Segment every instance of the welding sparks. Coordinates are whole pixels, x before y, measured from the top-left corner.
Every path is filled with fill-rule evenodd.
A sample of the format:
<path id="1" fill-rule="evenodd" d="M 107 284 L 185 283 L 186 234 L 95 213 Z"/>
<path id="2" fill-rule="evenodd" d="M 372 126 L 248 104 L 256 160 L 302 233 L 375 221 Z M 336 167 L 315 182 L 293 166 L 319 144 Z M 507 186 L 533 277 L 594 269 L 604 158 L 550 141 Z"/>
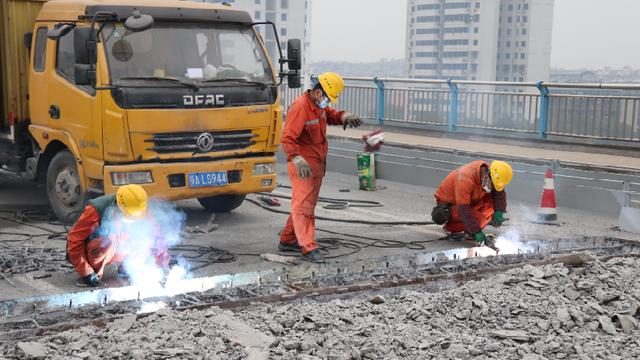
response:
<path id="1" fill-rule="evenodd" d="M 166 302 L 149 302 L 151 303 L 147 303 L 143 304 L 137 312 L 139 314 L 151 313 L 167 307 L 167 306 Z"/>
<path id="2" fill-rule="evenodd" d="M 503 234 L 502 234 L 496 238 L 496 246 L 500 249 L 500 253 L 505 254 L 517 254 L 522 252 L 526 252 L 531 250 L 529 246 L 521 240 L 521 234 L 516 230 L 510 230 Z"/>

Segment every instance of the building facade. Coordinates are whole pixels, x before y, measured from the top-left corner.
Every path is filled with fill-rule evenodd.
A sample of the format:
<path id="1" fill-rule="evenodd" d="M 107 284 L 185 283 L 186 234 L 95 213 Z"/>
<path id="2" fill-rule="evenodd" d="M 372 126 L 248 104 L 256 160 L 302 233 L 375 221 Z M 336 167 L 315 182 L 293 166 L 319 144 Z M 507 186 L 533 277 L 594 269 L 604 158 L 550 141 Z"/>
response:
<path id="1" fill-rule="evenodd" d="M 277 29 L 281 44 L 284 56 L 286 57 L 287 41 L 294 38 L 300 39 L 303 47 L 303 69 L 306 69 L 306 55 L 310 50 L 311 26 L 311 14 L 312 8 L 311 0 L 204 0 L 205 2 L 220 3 L 227 3 L 234 8 L 245 10 L 250 13 L 255 22 L 259 22 L 270 21 L 276 24 Z M 272 61 L 277 68 L 279 55 L 275 36 L 271 28 L 264 25 L 257 27 L 263 37 Z"/>
<path id="2" fill-rule="evenodd" d="M 413 78 L 518 81 L 548 80 L 549 74 L 554 0 L 479 0 L 471 1 L 449 0 L 408 0 L 407 13 L 408 24 L 407 31 L 407 74 Z"/>

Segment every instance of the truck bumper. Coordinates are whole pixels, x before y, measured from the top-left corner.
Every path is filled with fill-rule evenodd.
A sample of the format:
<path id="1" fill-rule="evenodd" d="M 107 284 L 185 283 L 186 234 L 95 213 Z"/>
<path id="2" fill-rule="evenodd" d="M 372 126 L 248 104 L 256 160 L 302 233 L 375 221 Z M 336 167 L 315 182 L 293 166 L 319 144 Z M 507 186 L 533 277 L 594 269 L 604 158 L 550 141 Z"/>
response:
<path id="1" fill-rule="evenodd" d="M 270 192 L 276 187 L 276 155 L 260 157 L 201 162 L 150 163 L 127 165 L 109 165 L 104 167 L 104 187 L 105 193 L 114 193 L 119 186 L 113 184 L 112 174 L 118 172 L 129 172 L 150 171 L 154 182 L 141 184 L 150 196 L 170 200 L 176 200 L 207 197 L 224 194 L 245 194 L 259 192 Z M 203 172 L 227 172 L 228 185 L 204 187 L 189 187 L 188 173 L 201 173 Z M 255 164 L 273 164 L 274 173 L 254 175 L 254 168 Z M 179 181 L 180 177 L 184 181 Z"/>

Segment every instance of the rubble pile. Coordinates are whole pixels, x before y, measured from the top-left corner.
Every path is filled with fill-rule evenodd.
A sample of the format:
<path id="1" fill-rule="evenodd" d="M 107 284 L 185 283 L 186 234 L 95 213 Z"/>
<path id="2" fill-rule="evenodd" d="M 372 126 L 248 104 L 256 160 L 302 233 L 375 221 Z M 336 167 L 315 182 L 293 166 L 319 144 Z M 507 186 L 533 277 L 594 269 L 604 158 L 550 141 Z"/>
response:
<path id="1" fill-rule="evenodd" d="M 619 257 L 606 261 L 592 260 L 577 268 L 556 264 L 537 267 L 528 265 L 447 291 L 432 293 L 419 290 L 403 291 L 397 296 L 374 295 L 348 300 L 336 300 L 326 303 L 309 302 L 281 305 L 256 305 L 233 313 L 219 309 L 179 312 L 163 309 L 152 315 L 136 319 L 133 314 L 103 328 L 87 327 L 49 336 L 34 342 L 12 344 L 0 349 L 7 358 L 98 359 L 287 359 L 424 359 L 623 359 L 640 358 L 640 289 L 637 285 L 640 279 L 640 258 Z"/>
<path id="2" fill-rule="evenodd" d="M 638 286 L 640 260 L 632 258 L 615 258 L 605 262 L 594 261 L 573 269 L 560 264 L 539 267 L 527 266 L 449 291 L 437 293 L 411 292 L 386 300 L 379 295 L 364 301 L 334 301 L 326 305 L 308 304 L 271 307 L 267 306 L 239 314 L 244 320 L 265 332 L 278 337 L 271 350 L 272 358 L 297 359 L 298 354 L 309 354 L 305 359 L 420 359 L 424 358 L 477 359 L 493 358 L 504 359 L 623 359 L 640 358 L 640 332 L 638 325 L 640 290 Z"/>
<path id="3" fill-rule="evenodd" d="M 44 337 L 35 342 L 19 342 L 14 345 L 0 348 L 0 354 L 11 359 L 51 359 L 55 360 L 82 359 L 90 360 L 111 359 L 204 359 L 211 360 L 234 359 L 243 359 L 257 347 L 259 351 L 265 351 L 274 339 L 242 324 L 230 314 L 217 308 L 206 311 L 192 311 L 176 312 L 165 308 L 145 317 L 138 317 L 132 314 L 117 320 L 104 327 L 89 326 Z"/>

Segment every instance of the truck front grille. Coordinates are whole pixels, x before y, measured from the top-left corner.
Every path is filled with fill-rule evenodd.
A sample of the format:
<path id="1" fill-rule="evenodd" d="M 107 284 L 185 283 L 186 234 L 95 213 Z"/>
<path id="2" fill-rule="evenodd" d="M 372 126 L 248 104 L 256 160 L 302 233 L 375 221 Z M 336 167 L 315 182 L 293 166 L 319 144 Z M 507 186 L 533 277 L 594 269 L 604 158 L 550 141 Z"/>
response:
<path id="1" fill-rule="evenodd" d="M 162 154 L 186 152 L 195 153 L 206 153 L 245 149 L 255 144 L 254 138 L 258 135 L 253 134 L 251 130 L 239 130 L 237 131 L 203 132 L 173 133 L 155 134 L 149 139 L 145 140 L 145 142 L 154 144 L 146 150 Z"/>

